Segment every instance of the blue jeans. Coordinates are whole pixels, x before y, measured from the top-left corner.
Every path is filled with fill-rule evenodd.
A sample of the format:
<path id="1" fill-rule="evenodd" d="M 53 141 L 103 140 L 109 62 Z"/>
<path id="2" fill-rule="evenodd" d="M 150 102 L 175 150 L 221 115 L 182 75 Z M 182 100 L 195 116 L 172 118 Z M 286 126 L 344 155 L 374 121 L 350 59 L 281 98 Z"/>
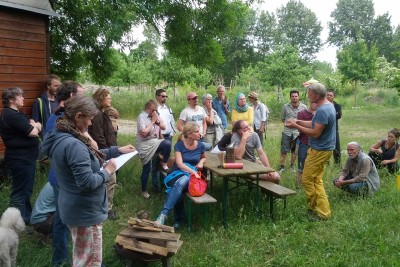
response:
<path id="1" fill-rule="evenodd" d="M 19 209 L 22 217 L 25 223 L 29 223 L 32 211 L 32 206 L 30 200 L 33 190 L 35 180 L 36 164 L 36 160 L 23 160 L 15 158 L 5 158 L 5 162 L 9 169 L 12 179 L 12 191 L 10 197 L 10 206 L 14 207 Z"/>
<path id="2" fill-rule="evenodd" d="M 364 182 L 357 182 L 345 185 L 341 187 L 341 189 L 350 193 L 355 194 L 361 195 L 368 192 L 368 186 L 367 182 L 363 181 Z M 352 177 L 346 177 L 345 180 L 348 180 L 354 178 Z M 335 183 L 337 179 L 336 179 L 333 182 L 335 186 Z"/>
<path id="3" fill-rule="evenodd" d="M 303 144 L 300 140 L 299 144 L 298 153 L 298 172 L 301 173 L 303 172 L 304 164 L 307 156 L 307 152 L 310 146 L 311 145 L 305 144 Z"/>
<path id="4" fill-rule="evenodd" d="M 143 167 L 141 177 L 141 184 L 142 192 L 148 191 L 147 190 L 147 182 L 151 169 L 153 170 L 153 174 L 154 176 L 154 172 L 158 171 L 157 165 L 158 167 L 158 160 L 151 159 L 147 164 L 143 165 Z M 155 155 L 159 154 L 160 152 L 163 156 L 163 163 L 167 163 L 170 156 L 171 148 L 171 142 L 168 140 L 163 140 L 156 151 Z M 155 176 L 152 177 L 153 181 L 153 187 L 155 184 Z M 158 185 L 158 178 L 157 176 L 157 181 L 156 185 Z"/>
<path id="5" fill-rule="evenodd" d="M 70 265 L 69 250 L 69 245 L 68 247 L 70 233 L 69 229 L 67 225 L 63 224 L 59 215 L 58 198 L 59 192 L 58 185 L 52 185 L 54 193 L 56 206 L 56 210 L 53 225 L 52 243 L 53 249 L 52 262 L 53 266 L 60 266 L 64 263 Z"/>
<path id="6" fill-rule="evenodd" d="M 179 178 L 175 183 L 173 187 L 168 194 L 166 200 L 164 201 L 164 205 L 161 214 L 168 216 L 169 213 L 172 208 L 174 208 L 174 212 L 175 222 L 183 223 L 185 217 L 184 202 L 184 198 L 186 191 L 187 193 L 189 182 L 189 176 L 185 175 Z"/>
<path id="7" fill-rule="evenodd" d="M 203 143 L 205 147 L 206 151 L 208 151 L 212 149 L 212 145 L 209 143 L 205 142 L 204 138 L 201 138 L 199 141 Z"/>

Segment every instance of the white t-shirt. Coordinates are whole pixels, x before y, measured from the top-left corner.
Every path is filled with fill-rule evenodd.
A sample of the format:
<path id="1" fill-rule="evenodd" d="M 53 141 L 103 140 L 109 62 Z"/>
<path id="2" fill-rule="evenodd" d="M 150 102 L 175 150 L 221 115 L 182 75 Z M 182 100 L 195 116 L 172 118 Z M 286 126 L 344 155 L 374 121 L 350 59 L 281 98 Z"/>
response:
<path id="1" fill-rule="evenodd" d="M 172 109 L 165 104 L 161 105 L 159 103 L 158 108 L 159 116 L 163 121 L 166 125 L 166 129 L 161 131 L 163 135 L 164 134 L 169 134 L 172 136 L 174 133 L 175 123 L 173 115 Z"/>
<path id="2" fill-rule="evenodd" d="M 189 122 L 193 122 L 197 124 L 199 128 L 199 132 L 202 133 L 203 133 L 203 121 L 207 116 L 206 112 L 205 111 L 202 107 L 198 106 L 196 106 L 196 109 L 193 109 L 189 107 L 185 108 L 180 114 L 179 119 L 185 122 L 185 123 Z"/>

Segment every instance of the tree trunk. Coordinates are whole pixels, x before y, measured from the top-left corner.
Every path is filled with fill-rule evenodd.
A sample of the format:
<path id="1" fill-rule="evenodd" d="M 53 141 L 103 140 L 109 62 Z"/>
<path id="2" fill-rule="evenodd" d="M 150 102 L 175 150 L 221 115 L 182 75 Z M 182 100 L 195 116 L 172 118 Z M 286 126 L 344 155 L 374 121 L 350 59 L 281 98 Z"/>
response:
<path id="1" fill-rule="evenodd" d="M 355 108 L 357 108 L 358 107 L 357 102 L 357 81 L 354 81 L 354 96 L 355 96 L 354 100 Z"/>
<path id="2" fill-rule="evenodd" d="M 282 87 L 279 85 L 274 86 L 276 87 L 277 93 L 278 102 L 280 103 L 283 102 L 283 96 Z"/>

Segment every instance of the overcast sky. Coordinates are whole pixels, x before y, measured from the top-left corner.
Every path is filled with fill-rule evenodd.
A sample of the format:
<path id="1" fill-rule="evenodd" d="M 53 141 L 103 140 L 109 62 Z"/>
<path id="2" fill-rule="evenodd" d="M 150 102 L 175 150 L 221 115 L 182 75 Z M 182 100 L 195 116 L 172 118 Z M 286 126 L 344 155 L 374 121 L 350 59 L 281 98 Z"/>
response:
<path id="1" fill-rule="evenodd" d="M 328 21 L 330 21 L 330 14 L 336 7 L 337 0 L 300 0 L 304 5 L 316 14 L 321 23 L 323 30 L 321 34 L 321 38 L 323 42 L 326 42 L 328 35 Z M 400 24 L 400 15 L 395 6 L 396 0 L 375 0 L 374 2 L 375 16 L 383 14 L 387 12 L 391 15 L 391 21 L 394 27 Z M 336 48 L 325 45 L 322 50 L 317 56 L 317 59 L 321 61 L 326 61 L 330 63 L 334 66 L 336 66 Z M 288 0 L 264 0 L 264 2 L 259 9 L 265 10 L 270 12 L 274 12 L 283 5 L 290 1 Z"/>

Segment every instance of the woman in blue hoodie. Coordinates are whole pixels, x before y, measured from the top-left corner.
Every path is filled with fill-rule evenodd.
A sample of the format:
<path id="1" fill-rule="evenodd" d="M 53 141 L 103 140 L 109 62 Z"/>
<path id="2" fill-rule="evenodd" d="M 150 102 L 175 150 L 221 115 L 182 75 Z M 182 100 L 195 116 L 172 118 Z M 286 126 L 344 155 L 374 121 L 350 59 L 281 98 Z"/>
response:
<path id="1" fill-rule="evenodd" d="M 90 147 L 90 139 L 84 135 L 98 109 L 91 98 L 84 96 L 77 96 L 65 101 L 65 115 L 56 121 L 55 127 L 46 137 L 42 144 L 42 149 L 50 158 L 59 182 L 59 196 L 58 200 L 60 216 L 63 222 L 70 228 L 73 242 L 73 266 L 100 266 L 102 261 L 102 222 L 107 219 L 108 206 L 106 184 L 116 169 L 116 162 L 113 158 L 123 153 L 133 152 L 135 148 L 131 145 L 120 147 L 115 146 L 100 151 Z M 105 159 L 110 159 L 106 164 Z"/>

